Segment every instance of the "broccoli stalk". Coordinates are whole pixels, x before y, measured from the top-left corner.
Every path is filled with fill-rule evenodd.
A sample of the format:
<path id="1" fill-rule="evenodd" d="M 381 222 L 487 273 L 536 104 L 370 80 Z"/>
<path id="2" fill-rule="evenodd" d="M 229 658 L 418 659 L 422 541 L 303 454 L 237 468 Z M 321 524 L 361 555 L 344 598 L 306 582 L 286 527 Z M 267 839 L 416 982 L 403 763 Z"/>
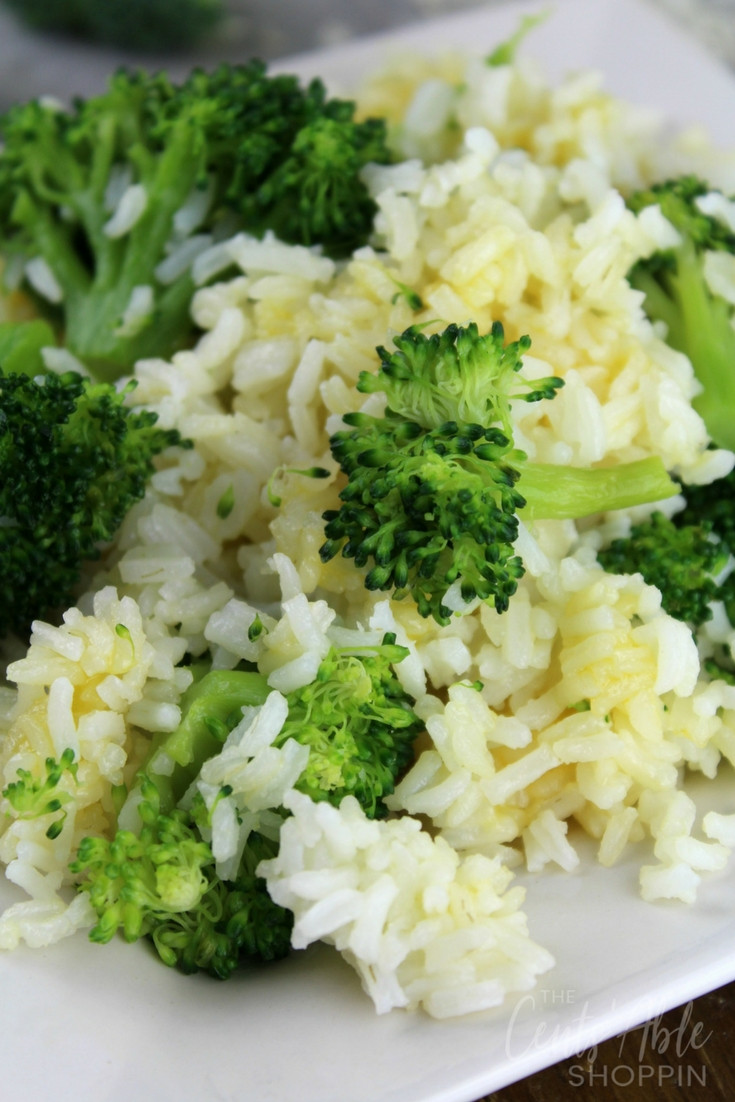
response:
<path id="1" fill-rule="evenodd" d="M 158 428 L 153 412 L 132 410 L 124 403 L 134 388 L 133 381 L 119 392 L 108 383 L 94 383 L 75 372 L 35 374 L 40 362 L 40 345 L 50 343 L 39 324 L 30 322 L 30 333 L 19 325 L 15 341 L 11 332 L 0 333 L 0 353 L 5 344 L 10 362 L 34 372 L 5 373 L 0 365 L 0 636 L 12 631 L 24 633 L 34 618 L 43 617 L 70 602 L 84 562 L 99 558 L 100 546 L 113 538 L 129 508 L 144 495 L 146 484 L 154 470 L 154 458 L 167 447 L 182 443 L 177 431 Z"/>
<path id="2" fill-rule="evenodd" d="M 583 469 L 531 463 L 512 441 L 511 401 L 535 402 L 553 397 L 563 382 L 555 377 L 527 382 L 519 374 L 529 337 L 505 346 L 502 324 L 495 322 L 490 333 L 481 337 L 474 322 L 465 328 L 450 324 L 442 333 L 427 337 L 415 326 L 394 340 L 396 352 L 377 349 L 382 362 L 377 373 L 362 372 L 357 385 L 361 393 L 385 392 L 388 406 L 382 418 L 359 412 L 344 415 L 348 430 L 334 433 L 329 445 L 348 482 L 340 493 L 341 507 L 324 513 L 326 539 L 319 552 L 324 562 L 341 553 L 361 567 L 373 562 L 364 579 L 368 590 L 393 590 L 396 600 L 411 594 L 421 615 L 446 625 L 451 615 L 446 592 L 457 581 L 464 603 L 476 598 L 493 602 L 500 613 L 506 609 L 525 568 L 512 547 L 518 535 L 518 512 L 537 518 L 572 518 L 664 499 L 678 492 L 657 456 L 612 468 Z"/>
<path id="3" fill-rule="evenodd" d="M 54 335 L 48 324 L 40 320 L 24 322 L 0 322 L 0 369 L 7 374 L 23 374 L 31 376 L 42 374 L 45 370 L 43 355 L 43 349 L 54 345 Z"/>
<path id="4" fill-rule="evenodd" d="M 270 692 L 265 676 L 250 670 L 196 670 L 192 685 L 182 699 L 182 721 L 175 731 L 157 737 L 130 799 L 141 821 L 138 829 L 119 829 L 112 839 L 84 838 L 72 866 L 98 917 L 90 939 L 105 944 L 119 929 L 128 941 L 150 936 L 162 961 L 189 973 L 201 969 L 225 979 L 244 961 L 277 959 L 288 951 L 293 916 L 272 901 L 256 871 L 259 861 L 277 853 L 278 841 L 255 830 L 249 833 L 235 878 L 225 881 L 217 877 L 212 849 L 204 836 L 211 826 L 214 807 L 208 811 L 198 791 L 186 810 L 179 805 L 206 760 L 218 753 L 229 733 L 241 719 L 243 708 L 264 704 Z M 278 748 L 291 738 L 309 746 L 309 760 L 295 786 L 315 800 L 328 800 L 337 806 L 348 792 L 356 796 L 369 817 L 386 813 L 382 798 L 392 791 L 396 778 L 412 758 L 412 743 L 421 726 L 391 667 L 408 653 L 388 634 L 381 645 L 368 647 L 358 653 L 333 648 L 323 660 L 313 683 L 287 694 L 287 720 L 272 745 Z"/>
<path id="5" fill-rule="evenodd" d="M 0 121 L 0 251 L 6 259 L 6 278 L 19 278 L 36 294 L 39 306 L 59 327 L 65 344 L 98 378 L 109 381 L 129 371 L 138 358 L 170 355 L 191 337 L 190 301 L 195 287 L 190 268 L 195 257 L 222 237 L 239 229 L 261 235 L 270 229 L 289 242 L 321 246 L 332 255 L 346 254 L 369 238 L 375 206 L 359 174 L 366 161 L 388 161 L 384 124 L 375 118 L 355 123 L 353 103 L 328 98 L 321 82 L 313 81 L 304 90 L 293 75 L 266 76 L 264 64 L 254 61 L 245 66 L 222 65 L 212 73 L 196 70 L 179 86 L 162 74 L 116 72 L 104 94 L 76 102 L 69 111 L 41 99 L 12 107 Z"/>
<path id="6" fill-rule="evenodd" d="M 176 805 L 199 773 L 202 763 L 219 751 L 229 732 L 242 715 L 242 707 L 260 707 L 266 700 L 269 690 L 266 678 L 256 671 L 242 670 L 204 670 L 200 667 L 194 667 L 194 680 L 181 698 L 182 719 L 175 730 L 155 737 L 144 768 L 155 780 L 161 806 L 167 811 Z"/>
<path id="7" fill-rule="evenodd" d="M 635 213 L 655 204 L 679 234 L 681 242 L 670 249 L 656 252 L 636 264 L 629 275 L 632 286 L 645 293 L 644 308 L 650 320 L 665 322 L 667 343 L 689 357 L 702 390 L 693 400 L 694 408 L 699 412 L 713 441 L 723 447 L 735 450 L 735 332 L 733 328 L 731 304 L 711 290 L 705 277 L 705 257 L 708 252 L 735 253 L 735 232 L 717 218 L 704 212 L 699 204 L 716 190 L 694 176 L 685 176 L 636 192 L 627 202 Z"/>

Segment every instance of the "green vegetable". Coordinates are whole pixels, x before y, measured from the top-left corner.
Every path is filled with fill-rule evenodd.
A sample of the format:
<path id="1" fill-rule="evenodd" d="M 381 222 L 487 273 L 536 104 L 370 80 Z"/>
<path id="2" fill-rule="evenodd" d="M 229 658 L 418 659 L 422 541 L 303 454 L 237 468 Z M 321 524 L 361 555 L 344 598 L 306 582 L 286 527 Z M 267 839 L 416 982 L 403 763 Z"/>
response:
<path id="1" fill-rule="evenodd" d="M 441 333 L 428 337 L 416 326 L 394 340 L 395 353 L 379 347 L 380 367 L 376 374 L 361 372 L 357 386 L 362 393 L 384 392 L 388 402 L 383 418 L 352 412 L 343 418 L 349 429 L 335 433 L 329 444 L 347 480 L 338 509 L 324 513 L 326 540 L 319 553 L 325 562 L 340 553 L 362 568 L 371 563 L 364 580 L 368 590 L 392 590 L 396 600 L 411 594 L 420 614 L 446 625 L 452 613 L 445 601 L 448 588 L 458 580 L 463 601 L 479 597 L 504 612 L 525 568 L 512 547 L 518 533 L 518 512 L 536 518 L 573 518 L 667 498 L 677 491 L 657 457 L 612 468 L 584 469 L 531 463 L 513 443 L 511 401 L 535 402 L 553 397 L 562 383 L 556 376 L 527 383 L 519 374 L 529 337 L 505 346 L 503 327 L 497 322 L 484 337 L 474 323 L 464 328 L 451 324 Z"/>
<path id="2" fill-rule="evenodd" d="M 660 589 L 664 611 L 696 628 L 712 617 L 711 603 L 719 598 L 721 588 L 716 579 L 729 559 L 729 547 L 713 535 L 711 525 L 704 522 L 680 525 L 656 511 L 649 519 L 632 527 L 629 537 L 617 539 L 598 553 L 598 560 L 608 572 L 619 574 L 640 573 L 648 584 Z"/>
<path id="3" fill-rule="evenodd" d="M 686 486 L 681 488 L 686 500 L 686 508 L 674 518 L 681 527 L 702 525 L 711 530 L 712 538 L 728 549 L 731 555 L 735 555 L 735 470 L 724 477 L 705 485 L 697 486 Z M 712 677 L 722 677 L 731 681 L 735 667 L 735 659 L 728 648 L 720 648 L 716 657 L 706 660 L 705 666 Z M 735 628 L 735 571 L 730 571 L 718 585 L 717 599 L 722 601 L 729 623 Z"/>
<path id="4" fill-rule="evenodd" d="M 236 877 L 225 882 L 217 877 L 212 849 L 205 839 L 212 815 L 197 792 L 188 811 L 177 806 L 206 761 L 219 752 L 227 736 L 242 717 L 242 707 L 263 704 L 270 693 L 266 677 L 250 670 L 203 670 L 197 666 L 193 684 L 182 699 L 182 721 L 177 729 L 156 739 L 133 794 L 141 822 L 139 831 L 119 829 L 112 840 L 85 837 L 71 866 L 99 918 L 90 935 L 93 941 L 108 942 L 119 929 L 129 942 L 149 936 L 163 961 L 186 972 L 203 970 L 224 979 L 242 962 L 277 959 L 289 950 L 292 915 L 272 902 L 255 871 L 260 860 L 275 855 L 279 843 L 255 831 L 249 833 Z M 384 814 L 383 797 L 393 790 L 395 779 L 412 758 L 411 744 L 421 726 L 391 667 L 408 653 L 388 634 L 382 644 L 359 653 L 333 649 L 323 660 L 313 683 L 286 695 L 288 716 L 273 745 L 279 747 L 292 738 L 310 747 L 308 763 L 295 786 L 315 800 L 328 800 L 337 805 L 348 792 L 356 796 L 369 816 Z M 223 787 L 221 797 L 232 792 Z"/>
<path id="5" fill-rule="evenodd" d="M 3 789 L 2 794 L 12 808 L 16 818 L 30 820 L 45 816 L 54 816 L 45 833 L 50 840 L 58 837 L 62 830 L 67 813 L 63 806 L 73 798 L 69 790 L 69 778 L 76 783 L 77 767 L 72 749 L 66 749 L 58 760 L 49 756 L 45 761 L 45 776 L 36 779 L 30 771 L 19 767 L 16 772 L 17 780 L 10 783 Z"/>
<path id="6" fill-rule="evenodd" d="M 79 876 L 99 919 L 90 932 L 92 942 L 108 943 L 119 929 L 130 943 L 149 935 L 162 961 L 187 973 L 203 970 L 224 980 L 243 962 L 275 960 L 289 953 L 292 916 L 268 897 L 264 881 L 254 875 L 259 860 L 273 856 L 278 847 L 256 833 L 250 835 L 236 879 L 226 883 L 217 878 L 212 850 L 202 838 L 194 815 L 176 808 L 162 812 L 158 788 L 151 777 L 142 777 L 143 799 L 137 807 L 143 823 L 140 832 L 118 831 L 112 840 L 90 837 L 83 839 L 70 870 Z"/>
<path id="7" fill-rule="evenodd" d="M 355 123 L 353 103 L 329 98 L 318 79 L 303 89 L 295 76 L 268 76 L 261 62 L 240 66 L 222 65 L 211 73 L 196 69 L 182 85 L 175 85 L 163 74 L 116 72 L 104 94 L 76 101 L 68 112 L 44 99 L 14 106 L 0 120 L 0 253 L 6 261 L 6 282 L 15 278 L 36 295 L 39 307 L 58 328 L 64 343 L 98 378 L 109 381 L 129 372 L 137 359 L 170 354 L 190 341 L 193 329 L 189 306 L 194 289 L 190 265 L 198 252 L 240 228 L 261 237 L 268 229 L 288 242 L 322 246 L 331 255 L 345 255 L 370 237 L 375 206 L 359 174 L 367 161 L 388 161 L 384 122 L 373 119 Z"/>
<path id="8" fill-rule="evenodd" d="M 549 17 L 549 11 L 545 10 L 538 13 L 522 16 L 517 29 L 511 36 L 492 51 L 485 61 L 489 67 L 499 67 L 514 64 L 518 50 L 528 34 L 537 26 L 544 22 Z"/>
<path id="9" fill-rule="evenodd" d="M 155 739 L 146 763 L 146 769 L 154 776 L 164 810 L 168 811 L 179 801 L 198 774 L 202 763 L 219 751 L 230 731 L 241 718 L 243 707 L 263 705 L 269 692 L 266 678 L 256 671 L 240 670 L 210 670 L 206 672 L 200 667 L 195 667 L 195 680 L 183 695 L 180 703 L 182 718 L 176 729 Z M 167 765 L 159 766 L 159 762 L 173 762 L 173 772 Z"/>
<path id="10" fill-rule="evenodd" d="M 143 496 L 147 482 L 153 472 L 155 456 L 169 446 L 182 443 L 176 431 L 157 428 L 155 413 L 130 410 L 124 402 L 135 385 L 131 383 L 118 393 L 111 384 L 91 382 L 75 372 L 38 374 L 4 373 L 0 364 L 0 611 L 0 636 L 12 631 L 24 633 L 33 619 L 45 616 L 70 603 L 84 562 L 99 558 L 100 545 L 112 539 L 131 505 Z"/>
<path id="11" fill-rule="evenodd" d="M 220 21 L 224 13 L 223 0 L 4 0 L 32 29 L 48 32 L 61 32 L 108 45 L 135 50 L 169 53 L 173 50 L 196 46 Z"/>
<path id="12" fill-rule="evenodd" d="M 685 508 L 669 520 L 657 512 L 646 521 L 634 526 L 627 538 L 617 539 L 598 553 L 598 559 L 605 569 L 614 573 L 640 573 L 646 582 L 657 587 L 661 591 L 662 606 L 669 614 L 689 625 L 696 639 L 703 644 L 705 653 L 704 668 L 712 678 L 723 678 L 731 682 L 735 676 L 735 662 L 727 646 L 712 644 L 700 629 L 712 618 L 713 602 L 722 602 L 729 623 L 735 628 L 735 573 L 730 569 L 735 540 L 735 471 L 725 477 L 703 486 L 682 485 L 681 490 L 686 500 Z"/>
<path id="13" fill-rule="evenodd" d="M 424 308 L 424 304 L 422 298 L 417 292 L 402 282 L 396 279 L 391 279 L 397 288 L 391 299 L 392 304 L 396 304 L 402 298 L 408 307 L 414 311 L 418 311 Z"/>
<path id="14" fill-rule="evenodd" d="M 676 516 L 676 523 L 680 525 L 690 525 L 705 524 L 711 526 L 713 533 L 723 541 L 731 549 L 735 549 L 735 469 L 726 476 L 704 485 L 688 485 L 682 488 L 686 503 L 685 509 Z"/>
<path id="15" fill-rule="evenodd" d="M 309 763 L 295 786 L 315 800 L 326 799 L 338 805 L 346 794 L 354 794 L 369 817 L 386 814 L 382 799 L 393 791 L 394 781 L 413 757 L 412 744 L 422 725 L 411 709 L 411 701 L 391 668 L 409 653 L 388 633 L 381 644 L 359 653 L 333 647 L 321 662 L 314 682 L 287 694 L 288 716 L 273 745 L 282 746 L 290 737 L 310 747 Z M 202 763 L 217 752 L 231 730 L 240 719 L 243 707 L 262 705 L 270 692 L 265 675 L 249 670 L 211 670 L 196 679 L 181 701 L 183 719 L 176 730 L 155 740 L 146 768 L 154 775 L 165 809 L 176 805 L 197 775 Z M 162 773 L 156 762 L 166 759 L 174 763 L 173 772 Z"/>
<path id="16" fill-rule="evenodd" d="M 11 322 L 0 323 L 0 366 L 5 373 L 21 373 L 32 376 L 43 373 L 45 369 L 42 350 L 55 344 L 53 331 L 46 322 L 38 320 L 21 323 Z"/>
<path id="17" fill-rule="evenodd" d="M 402 661 L 408 651 L 396 645 L 393 636 L 386 636 L 381 646 L 362 656 L 332 649 L 322 662 L 315 680 L 303 688 L 288 694 L 288 718 L 275 742 L 279 747 L 290 737 L 310 748 L 309 761 L 295 787 L 317 801 L 326 800 L 338 806 L 346 794 L 355 796 L 369 817 L 385 815 L 384 797 L 393 791 L 395 780 L 413 758 L 413 742 L 423 725 L 410 708 L 410 700 L 392 671 L 392 664 Z"/>
<path id="18" fill-rule="evenodd" d="M 630 208 L 636 212 L 656 205 L 681 236 L 681 243 L 638 262 L 629 275 L 631 285 L 645 293 L 644 307 L 649 319 L 666 323 L 668 344 L 688 356 L 703 390 L 692 402 L 703 419 L 713 441 L 731 450 L 735 448 L 735 331 L 732 324 L 732 305 L 711 291 L 704 277 L 705 255 L 709 252 L 735 253 L 735 233 L 731 227 L 701 210 L 697 202 L 716 190 L 694 176 L 684 176 L 636 193 L 627 201 Z"/>

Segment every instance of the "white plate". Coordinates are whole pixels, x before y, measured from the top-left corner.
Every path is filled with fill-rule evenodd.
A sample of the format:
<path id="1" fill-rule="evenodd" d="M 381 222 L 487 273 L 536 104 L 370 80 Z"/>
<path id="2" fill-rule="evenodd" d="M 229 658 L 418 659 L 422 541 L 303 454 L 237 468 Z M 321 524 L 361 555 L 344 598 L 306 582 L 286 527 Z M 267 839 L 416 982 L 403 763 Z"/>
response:
<path id="1" fill-rule="evenodd" d="M 90 946 L 83 936 L 45 951 L 22 950 L 0 957 L 0 1067 L 3 1097 L 30 1102 L 130 1102 L 135 1099 L 177 1102 L 469 1102 L 735 978 L 735 884 L 731 871 L 704 879 L 697 905 L 648 906 L 636 896 L 637 869 L 647 855 L 639 852 L 611 871 L 600 868 L 588 853 L 579 872 L 526 877 L 531 932 L 553 952 L 558 963 L 534 992 L 488 1015 L 444 1023 L 401 1011 L 377 1018 L 351 970 L 323 946 L 222 984 L 203 976 L 186 978 L 159 965 L 143 945 Z M 553 59 L 552 75 L 568 68 L 601 67 L 612 90 L 634 101 L 661 109 L 680 121 L 703 121 L 722 143 L 734 140 L 735 80 L 698 47 L 636 0 L 559 0 L 554 16 L 533 34 L 533 53 Z M 343 88 L 379 59 L 386 44 L 412 41 L 423 49 L 466 43 L 485 52 L 515 28 L 519 12 L 539 5 L 514 4 L 462 16 L 288 63 L 306 73 L 320 72 Z M 734 811 L 732 777 L 701 787 L 705 806 Z M 8 884 L 0 881 L 0 908 L 16 898 Z"/>

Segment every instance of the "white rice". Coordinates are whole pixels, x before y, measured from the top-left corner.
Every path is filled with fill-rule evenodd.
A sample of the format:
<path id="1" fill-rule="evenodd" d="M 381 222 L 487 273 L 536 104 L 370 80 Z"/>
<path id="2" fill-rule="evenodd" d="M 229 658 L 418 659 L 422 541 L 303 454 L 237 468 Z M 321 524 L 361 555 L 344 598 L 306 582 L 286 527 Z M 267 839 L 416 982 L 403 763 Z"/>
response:
<path id="1" fill-rule="evenodd" d="M 35 257 L 26 263 L 24 269 L 25 276 L 32 287 L 38 294 L 54 305 L 63 302 L 63 290 L 47 261 L 42 257 Z"/>
<path id="2" fill-rule="evenodd" d="M 128 234 L 135 226 L 147 209 L 148 203 L 148 194 L 143 184 L 129 184 L 122 193 L 110 218 L 102 227 L 105 235 L 113 239 L 118 239 Z"/>

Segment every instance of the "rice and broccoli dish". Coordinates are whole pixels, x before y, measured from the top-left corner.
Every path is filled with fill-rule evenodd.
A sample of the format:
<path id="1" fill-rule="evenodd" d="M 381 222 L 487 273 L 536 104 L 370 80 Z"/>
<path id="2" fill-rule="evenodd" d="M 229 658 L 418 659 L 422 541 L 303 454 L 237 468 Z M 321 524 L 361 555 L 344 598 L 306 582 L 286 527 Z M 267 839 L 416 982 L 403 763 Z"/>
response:
<path id="1" fill-rule="evenodd" d="M 653 906 L 694 904 L 701 879 L 726 868 L 735 844 L 735 813 L 700 812 L 685 787 L 690 772 L 712 779 L 735 764 L 735 327 L 735 158 L 609 95 L 598 73 L 575 73 L 551 85 L 519 36 L 485 57 L 446 55 L 389 61 L 349 102 L 252 61 L 171 83 L 164 74 L 116 73 L 105 93 L 66 107 L 47 98 L 14 107 L 0 120 L 0 622 L 6 679 L 0 690 L 0 858 L 15 899 L 0 917 L 0 948 L 47 947 L 68 937 L 143 939 L 164 964 L 225 979 L 238 968 L 327 941 L 353 966 L 379 1013 L 403 1006 L 442 1018 L 483 1010 L 531 987 L 555 963 L 541 931 L 529 929 L 517 871 L 564 877 L 579 867 L 578 838 L 592 838 L 603 867 L 640 851 L 639 892 Z"/>

